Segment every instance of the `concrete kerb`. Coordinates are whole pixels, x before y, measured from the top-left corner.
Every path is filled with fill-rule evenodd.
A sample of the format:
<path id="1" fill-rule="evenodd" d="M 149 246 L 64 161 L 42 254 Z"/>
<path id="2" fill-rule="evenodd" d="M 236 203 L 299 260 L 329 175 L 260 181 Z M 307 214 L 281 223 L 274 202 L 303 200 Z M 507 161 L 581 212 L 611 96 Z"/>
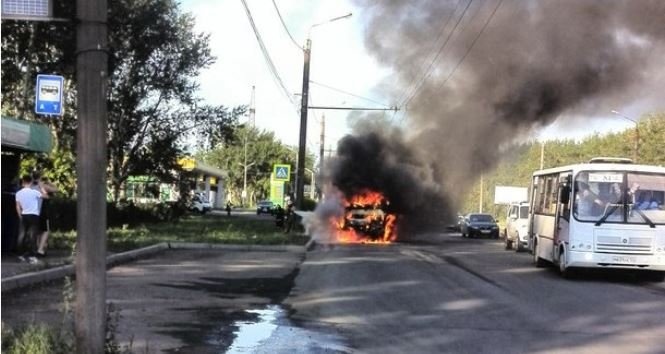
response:
<path id="1" fill-rule="evenodd" d="M 217 250 L 240 251 L 288 252 L 304 252 L 306 248 L 302 246 L 290 245 L 231 245 L 200 243 L 172 242 L 164 242 L 146 247 L 125 252 L 114 254 L 107 257 L 107 268 L 126 263 L 155 254 L 162 251 L 170 249 L 195 250 L 213 249 Z M 6 278 L 1 280 L 1 293 L 54 280 L 68 276 L 75 276 L 75 266 L 72 264 L 21 274 Z"/>

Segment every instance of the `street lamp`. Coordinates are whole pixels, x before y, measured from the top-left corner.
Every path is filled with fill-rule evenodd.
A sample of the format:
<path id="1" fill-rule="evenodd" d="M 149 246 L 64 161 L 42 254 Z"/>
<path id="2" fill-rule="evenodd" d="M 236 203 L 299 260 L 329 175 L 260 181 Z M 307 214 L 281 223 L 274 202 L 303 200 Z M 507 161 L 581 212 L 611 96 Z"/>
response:
<path id="1" fill-rule="evenodd" d="M 639 125 L 637 121 L 615 110 L 611 110 L 611 114 L 612 113 L 630 121 L 635 124 L 634 150 L 634 154 L 633 159 L 635 163 L 637 163 L 639 154 L 639 129 L 638 127 Z"/>
<path id="2" fill-rule="evenodd" d="M 353 15 L 350 13 L 346 15 L 333 18 L 323 22 L 312 25 L 309 29 L 305 45 L 303 49 L 304 55 L 303 81 L 301 99 L 301 118 L 300 125 L 299 146 L 297 162 L 296 179 L 296 208 L 302 210 L 304 195 L 304 180 L 306 148 L 307 117 L 308 113 L 309 81 L 310 60 L 311 48 L 311 32 L 313 28 L 339 20 L 347 18 Z"/>

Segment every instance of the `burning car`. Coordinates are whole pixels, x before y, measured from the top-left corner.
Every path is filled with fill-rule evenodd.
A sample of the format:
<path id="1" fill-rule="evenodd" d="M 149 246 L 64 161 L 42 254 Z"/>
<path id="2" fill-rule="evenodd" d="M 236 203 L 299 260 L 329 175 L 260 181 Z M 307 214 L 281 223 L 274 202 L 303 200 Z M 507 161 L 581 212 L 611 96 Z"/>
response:
<path id="1" fill-rule="evenodd" d="M 389 212 L 390 203 L 381 193 L 370 191 L 364 191 L 344 201 L 344 205 L 345 209 L 343 217 L 335 222 L 337 226 L 336 238 L 338 242 L 347 243 L 390 243 L 396 239 L 396 216 Z"/>

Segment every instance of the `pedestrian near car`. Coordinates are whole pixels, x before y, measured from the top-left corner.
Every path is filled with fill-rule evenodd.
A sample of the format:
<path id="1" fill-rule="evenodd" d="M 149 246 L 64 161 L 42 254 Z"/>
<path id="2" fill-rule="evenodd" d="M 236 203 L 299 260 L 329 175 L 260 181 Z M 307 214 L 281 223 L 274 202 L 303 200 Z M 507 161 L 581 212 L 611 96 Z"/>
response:
<path id="1" fill-rule="evenodd" d="M 230 202 L 227 202 L 226 207 L 227 216 L 231 216 L 231 213 L 232 207 Z"/>
<path id="2" fill-rule="evenodd" d="M 36 256 L 38 247 L 37 243 L 40 232 L 39 221 L 40 209 L 40 205 L 43 195 L 45 194 L 43 190 L 39 191 L 32 188 L 33 178 L 29 175 L 22 176 L 22 184 L 23 188 L 17 192 L 15 197 L 16 203 L 16 210 L 23 226 L 23 254 L 18 258 L 23 261 L 27 261 L 31 263 L 38 263 Z"/>

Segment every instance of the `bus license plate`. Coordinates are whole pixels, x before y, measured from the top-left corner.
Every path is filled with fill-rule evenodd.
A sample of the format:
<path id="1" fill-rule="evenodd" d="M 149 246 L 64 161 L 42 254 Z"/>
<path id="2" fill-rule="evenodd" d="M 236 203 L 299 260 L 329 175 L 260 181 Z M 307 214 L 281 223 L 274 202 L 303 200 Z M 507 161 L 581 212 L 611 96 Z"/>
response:
<path id="1" fill-rule="evenodd" d="M 613 263 L 617 263 L 632 264 L 637 263 L 637 258 L 633 256 L 613 256 L 612 259 Z"/>

